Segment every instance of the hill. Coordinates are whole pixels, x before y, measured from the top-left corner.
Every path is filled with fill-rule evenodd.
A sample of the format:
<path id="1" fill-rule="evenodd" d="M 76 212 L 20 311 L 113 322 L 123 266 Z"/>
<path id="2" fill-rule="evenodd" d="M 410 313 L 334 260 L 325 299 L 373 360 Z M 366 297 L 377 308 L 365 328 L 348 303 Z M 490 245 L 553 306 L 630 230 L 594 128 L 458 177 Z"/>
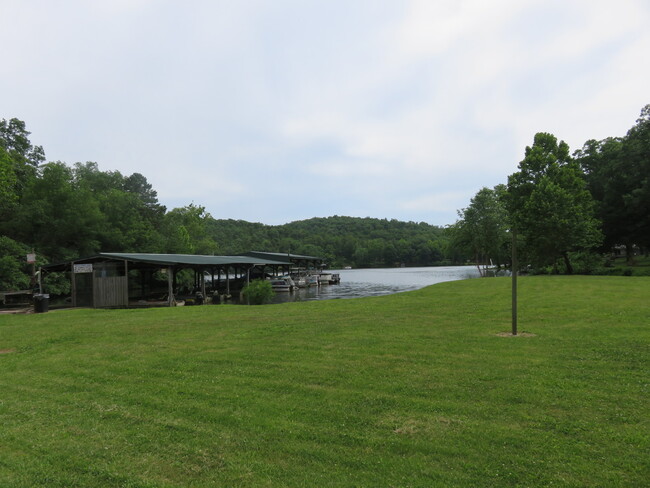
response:
<path id="1" fill-rule="evenodd" d="M 445 243 L 443 229 L 426 223 L 404 222 L 395 220 L 338 216 L 322 218 L 313 218 L 277 226 L 273 226 L 236 220 L 213 220 L 208 222 L 208 235 L 215 240 L 222 254 L 235 254 L 251 250 L 264 250 L 274 252 L 290 252 L 300 254 L 324 256 L 331 267 L 353 266 L 358 267 L 408 265 L 430 265 L 442 262 Z"/>

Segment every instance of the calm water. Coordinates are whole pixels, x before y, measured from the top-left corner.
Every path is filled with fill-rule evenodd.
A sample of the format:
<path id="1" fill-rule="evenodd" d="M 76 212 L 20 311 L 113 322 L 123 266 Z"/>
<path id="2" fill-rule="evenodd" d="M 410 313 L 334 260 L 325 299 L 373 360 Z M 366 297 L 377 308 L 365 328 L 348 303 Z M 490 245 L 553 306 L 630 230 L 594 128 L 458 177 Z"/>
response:
<path id="1" fill-rule="evenodd" d="M 273 301 L 277 303 L 290 301 L 335 299 L 340 298 L 351 298 L 384 295 L 417 289 L 440 282 L 459 280 L 480 277 L 475 266 L 450 266 L 448 267 L 389 268 L 375 269 L 327 270 L 341 275 L 341 283 L 337 285 L 328 285 L 303 289 L 290 293 L 277 293 Z"/>

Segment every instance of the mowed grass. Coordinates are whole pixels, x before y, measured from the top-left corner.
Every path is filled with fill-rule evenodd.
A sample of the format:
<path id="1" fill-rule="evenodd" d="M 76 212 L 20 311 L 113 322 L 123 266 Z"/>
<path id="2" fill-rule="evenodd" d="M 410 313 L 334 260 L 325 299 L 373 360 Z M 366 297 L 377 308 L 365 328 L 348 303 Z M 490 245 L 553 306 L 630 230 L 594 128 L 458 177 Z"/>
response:
<path id="1" fill-rule="evenodd" d="M 167 487 L 210 486 L 401 487 L 576 486 L 585 487 L 648 486 L 650 455 L 649 417 L 650 277 L 545 277 L 520 278 L 520 330 L 534 336 L 499 337 L 510 330 L 510 280 L 500 278 L 443 283 L 418 291 L 385 297 L 263 306 L 212 306 L 141 310 L 70 310 L 27 316 L 0 316 L 0 402 L 0 487 Z"/>

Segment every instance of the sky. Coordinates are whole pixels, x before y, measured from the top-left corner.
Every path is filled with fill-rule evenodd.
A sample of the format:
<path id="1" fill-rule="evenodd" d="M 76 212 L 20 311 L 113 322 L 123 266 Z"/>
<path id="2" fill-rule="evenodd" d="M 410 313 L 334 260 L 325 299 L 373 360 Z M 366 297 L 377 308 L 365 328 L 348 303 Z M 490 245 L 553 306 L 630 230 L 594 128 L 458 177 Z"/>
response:
<path id="1" fill-rule="evenodd" d="M 48 161 L 97 162 L 101 170 L 143 174 L 158 193 L 159 201 L 170 209 L 194 203 L 218 219 L 238 219 L 275 225 L 316 217 L 341 216 L 386 218 L 448 226 L 481 188 L 507 183 L 537 132 L 549 132 L 568 143 L 573 152 L 589 140 L 623 135 L 634 125 L 643 106 L 650 103 L 650 1 L 644 0 L 279 0 L 0 0 L 0 118 L 24 120 L 33 144 L 43 146 Z"/>

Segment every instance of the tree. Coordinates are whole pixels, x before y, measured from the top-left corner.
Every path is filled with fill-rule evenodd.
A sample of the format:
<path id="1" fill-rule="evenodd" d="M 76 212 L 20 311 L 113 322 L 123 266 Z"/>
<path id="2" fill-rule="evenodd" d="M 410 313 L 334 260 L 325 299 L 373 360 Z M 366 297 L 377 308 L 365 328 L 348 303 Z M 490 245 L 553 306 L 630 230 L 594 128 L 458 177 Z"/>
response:
<path id="1" fill-rule="evenodd" d="M 13 163 L 9 155 L 4 148 L 0 147 L 0 220 L 5 220 L 11 209 L 14 208 L 18 201 L 18 196 L 16 192 L 17 178 L 14 169 Z"/>
<path id="2" fill-rule="evenodd" d="M 469 207 L 458 212 L 460 220 L 455 224 L 453 234 L 454 244 L 463 248 L 472 255 L 481 275 L 486 276 L 487 267 L 490 262 L 501 264 L 506 260 L 507 236 L 507 217 L 506 210 L 501 197 L 505 190 L 505 185 L 499 185 L 495 189 L 483 188 L 471 199 Z"/>
<path id="3" fill-rule="evenodd" d="M 0 120 L 0 146 L 9 157 L 12 163 L 13 171 L 16 176 L 15 188 L 18 195 L 22 195 L 22 191 L 37 174 L 37 168 L 46 160 L 42 146 L 33 146 L 29 139 L 30 132 L 26 130 L 26 126 L 24 122 L 16 118 L 13 118 L 8 121 L 4 119 Z"/>
<path id="4" fill-rule="evenodd" d="M 0 290 L 12 290 L 27 289 L 30 283 L 25 256 L 28 251 L 27 247 L 5 236 L 0 236 Z"/>
<path id="5" fill-rule="evenodd" d="M 616 245 L 625 245 L 629 261 L 633 256 L 632 250 L 635 245 L 649 247 L 650 243 L 650 187 L 650 104 L 643 108 L 636 124 L 625 137 L 609 138 L 599 141 L 591 140 L 586 142 L 582 149 L 576 152 L 575 156 L 585 173 L 589 188 L 597 203 L 597 215 L 602 220 L 605 246 L 610 249 Z"/>
<path id="6" fill-rule="evenodd" d="M 504 197 L 511 222 L 524 241 L 523 255 L 533 264 L 537 266 L 556 265 L 557 259 L 562 257 L 568 274 L 573 272 L 569 253 L 578 250 L 590 250 L 599 245 L 602 239 L 598 221 L 594 216 L 594 201 L 586 186 L 584 175 L 579 165 L 570 157 L 568 145 L 562 141 L 558 142 L 555 136 L 547 133 L 539 133 L 535 135 L 533 146 L 526 148 L 525 157 L 519 164 L 519 171 L 509 176 L 507 192 Z"/>
<path id="7" fill-rule="evenodd" d="M 217 252 L 218 248 L 217 243 L 212 239 L 208 233 L 208 222 L 213 220 L 210 214 L 206 212 L 204 207 L 191 204 L 187 206 L 173 209 L 164 216 L 162 227 L 162 236 L 165 242 L 165 252 L 170 253 L 203 254 L 213 254 Z"/>
<path id="8" fill-rule="evenodd" d="M 26 187 L 20 204 L 12 216 L 10 234 L 17 240 L 35 247 L 38 252 L 47 256 L 54 262 L 72 257 L 94 254 L 101 249 L 99 237 L 105 226 L 105 219 L 92 192 L 87 189 L 78 187 L 74 182 L 72 170 L 62 162 L 44 164 L 41 176 L 33 181 Z"/>

